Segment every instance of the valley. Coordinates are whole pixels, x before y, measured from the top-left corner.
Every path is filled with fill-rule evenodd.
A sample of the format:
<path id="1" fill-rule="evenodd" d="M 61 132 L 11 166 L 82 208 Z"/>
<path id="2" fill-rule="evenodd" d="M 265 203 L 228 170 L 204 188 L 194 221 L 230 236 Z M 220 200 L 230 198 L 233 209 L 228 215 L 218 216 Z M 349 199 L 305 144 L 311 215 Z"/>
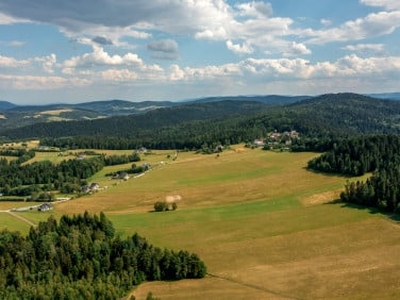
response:
<path id="1" fill-rule="evenodd" d="M 3 232 L 18 231 L 24 236 L 29 235 L 32 223 L 36 226 L 52 217 L 56 220 L 85 213 L 105 215 L 112 223 L 119 238 L 128 238 L 137 233 L 156 247 L 173 251 L 185 250 L 198 255 L 208 268 L 204 278 L 172 281 L 146 281 L 136 286 L 130 286 L 126 299 L 146 299 L 150 293 L 160 299 L 262 299 L 396 299 L 400 288 L 400 261 L 397 255 L 400 248 L 397 190 L 392 188 L 389 194 L 382 194 L 378 185 L 363 190 L 362 182 L 372 178 L 383 187 L 389 179 L 396 183 L 397 154 L 400 102 L 372 98 L 354 94 L 327 94 L 315 98 L 287 99 L 280 103 L 266 103 L 252 99 L 211 99 L 159 108 L 139 114 L 107 117 L 95 120 L 51 121 L 24 126 L 0 126 L 1 140 L 2 184 L 0 188 L 0 228 Z M 72 112 L 66 108 L 45 107 L 40 114 L 52 117 Z M 42 212 L 28 207 L 51 201 L 51 209 Z M 167 203 L 167 211 L 154 213 L 155 203 Z M 97 110 L 106 112 L 109 104 L 93 103 Z M 380 178 L 376 168 L 386 169 L 386 177 Z M 362 205 L 363 201 L 370 201 L 373 197 L 375 206 Z"/>
<path id="2" fill-rule="evenodd" d="M 191 152 L 180 152 L 176 161 L 168 161 L 167 157 L 173 151 L 157 150 L 142 159 L 154 165 L 162 161 L 168 162 L 136 179 L 132 178 L 113 187 L 103 176 L 105 170 L 94 176 L 94 180 L 111 186 L 107 190 L 54 205 L 54 210 L 46 212 L 31 211 L 18 214 L 36 224 L 52 215 L 58 218 L 63 214 L 94 213 L 105 212 L 121 235 L 130 235 L 137 232 L 159 247 L 188 250 L 198 254 L 206 263 L 209 273 L 204 279 L 169 282 L 150 282 L 141 285 L 132 292 L 139 299 L 144 299 L 149 292 L 162 299 L 200 299 L 209 298 L 230 299 L 233 293 L 239 299 L 251 298 L 264 299 L 350 299 L 374 296 L 394 299 L 397 291 L 400 261 L 395 257 L 400 245 L 396 242 L 400 237 L 399 227 L 384 214 L 371 214 L 370 210 L 345 207 L 342 203 L 333 204 L 348 178 L 314 173 L 305 169 L 307 162 L 317 154 L 265 151 L 236 145 L 220 154 L 218 158 L 214 155 L 204 155 Z M 152 213 L 153 203 L 169 195 L 181 195 L 177 210 L 163 213 Z M 1 212 L 1 217 L 7 229 L 28 231 L 28 224 Z M 0 207 L 9 209 L 9 204 L 1 202 Z M 388 289 L 385 284 L 389 282 L 392 288 Z"/>

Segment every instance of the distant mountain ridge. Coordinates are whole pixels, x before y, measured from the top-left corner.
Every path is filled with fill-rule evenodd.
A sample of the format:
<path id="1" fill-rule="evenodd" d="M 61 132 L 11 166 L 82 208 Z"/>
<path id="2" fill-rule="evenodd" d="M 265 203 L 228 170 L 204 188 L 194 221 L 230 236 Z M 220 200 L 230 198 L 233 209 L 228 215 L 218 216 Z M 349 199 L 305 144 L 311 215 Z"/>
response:
<path id="1" fill-rule="evenodd" d="M 18 128 L 0 128 L 0 136 L 4 140 L 13 140 L 37 138 L 45 138 L 78 137 L 87 142 L 94 139 L 100 141 L 105 137 L 130 140 L 136 145 L 147 145 L 148 147 L 167 148 L 198 146 L 204 142 L 226 141 L 237 142 L 245 141 L 264 136 L 269 132 L 276 130 L 281 132 L 295 130 L 306 136 L 312 137 L 341 136 L 348 136 L 360 134 L 379 134 L 383 133 L 400 134 L 400 101 L 376 99 L 369 96 L 350 93 L 339 93 L 322 95 L 288 103 L 270 104 L 258 101 L 232 100 L 178 103 L 172 106 L 151 110 L 141 114 L 135 114 L 72 122 L 63 121 L 57 122 L 41 122 Z"/>
<path id="2" fill-rule="evenodd" d="M 123 100 L 107 100 L 101 101 L 85 102 L 76 104 L 61 104 L 33 105 L 16 105 L 5 101 L 0 103 L 0 128 L 12 128 L 25 126 L 44 122 L 67 121 L 74 121 L 93 120 L 106 118 L 114 116 L 119 116 L 135 114 L 142 114 L 155 109 L 173 106 L 176 103 L 165 101 L 158 102 L 154 101 L 134 102 Z"/>
<path id="3" fill-rule="evenodd" d="M 159 108 L 168 107 L 185 104 L 216 102 L 227 100 L 236 101 L 250 101 L 274 104 L 280 104 L 291 103 L 311 98 L 313 96 L 302 95 L 296 96 L 274 95 L 256 95 L 254 96 L 223 96 L 207 97 L 196 99 L 177 101 L 145 101 L 135 102 L 127 100 L 114 99 L 108 100 L 101 100 L 77 103 L 75 104 L 61 103 L 57 103 L 38 105 L 19 105 L 6 101 L 0 101 L 0 112 L 24 112 L 32 111 L 34 112 L 66 108 L 73 109 L 80 109 L 97 112 L 105 116 L 122 115 L 140 113 Z"/>
<path id="4" fill-rule="evenodd" d="M 0 105 L 0 111 L 11 113 L 12 112 L 36 112 L 60 109 L 70 109 L 85 110 L 95 112 L 103 116 L 122 115 L 147 112 L 146 111 L 162 107 L 171 106 L 175 105 L 174 102 L 164 101 L 153 101 L 133 102 L 125 100 L 121 100 L 113 99 L 114 100 L 109 100 L 86 102 L 71 104 L 64 103 L 40 105 L 16 105 L 9 102 L 2 108 Z"/>
<path id="5" fill-rule="evenodd" d="M 400 100 L 400 92 L 395 92 L 391 93 L 382 93 L 368 94 L 368 96 L 370 96 L 374 98 L 381 99 L 396 100 Z"/>
<path id="6" fill-rule="evenodd" d="M 374 128 L 373 132 L 388 131 L 392 132 L 399 127 L 400 101 L 385 100 L 389 97 L 395 98 L 398 93 L 379 94 L 381 98 L 349 93 L 327 94 L 314 97 L 308 96 L 283 96 L 277 95 L 255 96 L 210 97 L 179 102 L 165 101 L 153 101 L 133 102 L 119 99 L 68 104 L 56 104 L 33 106 L 18 106 L 6 101 L 0 101 L 0 135 L 12 137 L 36 137 L 45 136 L 53 132 L 55 136 L 74 136 L 82 134 L 82 129 L 87 134 L 125 135 L 134 128 L 142 130 L 155 129 L 167 126 L 176 126 L 176 124 L 215 119 L 225 119 L 240 116 L 251 116 L 268 111 L 272 113 L 284 115 L 280 123 L 284 123 L 290 119 L 286 127 L 301 129 L 305 132 L 309 131 L 306 124 L 311 124 L 314 131 L 317 127 L 320 132 L 334 131 L 363 132 L 368 128 Z M 76 128 L 78 123 L 81 128 Z"/>
<path id="7" fill-rule="evenodd" d="M 102 119 L 117 116 L 121 116 L 143 114 L 157 109 L 194 104 L 200 104 L 225 101 L 245 102 L 255 102 L 269 104 L 278 104 L 293 103 L 301 100 L 311 98 L 308 96 L 290 96 L 269 95 L 265 96 L 234 96 L 212 97 L 181 101 L 147 101 L 135 102 L 116 99 L 85 102 L 74 104 L 62 104 L 64 103 L 41 105 L 18 105 L 5 101 L 0 101 L 0 128 L 10 128 L 21 127 L 38 123 L 61 121 L 78 121 Z"/>
<path id="8" fill-rule="evenodd" d="M 207 97 L 194 100 L 185 100 L 180 103 L 188 103 L 192 102 L 197 103 L 202 103 L 217 102 L 226 100 L 239 101 L 252 101 L 265 103 L 272 104 L 282 104 L 291 103 L 299 101 L 306 99 L 312 98 L 312 96 L 303 95 L 295 96 L 273 95 L 257 95 L 253 96 L 223 96 Z"/>
<path id="9" fill-rule="evenodd" d="M 7 110 L 15 107 L 18 106 L 10 102 L 6 101 L 0 101 L 0 112 L 4 110 Z"/>

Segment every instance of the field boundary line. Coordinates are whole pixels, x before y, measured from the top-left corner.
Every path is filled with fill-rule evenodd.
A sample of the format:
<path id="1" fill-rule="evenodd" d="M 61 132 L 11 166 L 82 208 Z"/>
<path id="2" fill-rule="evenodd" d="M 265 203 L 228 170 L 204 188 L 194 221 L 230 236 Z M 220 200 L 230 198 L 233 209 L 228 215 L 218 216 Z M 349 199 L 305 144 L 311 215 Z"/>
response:
<path id="1" fill-rule="evenodd" d="M 281 297 L 289 300 L 303 300 L 300 298 L 293 298 L 295 297 L 285 295 L 272 290 L 255 285 L 239 281 L 231 278 L 218 275 L 210 273 L 207 273 L 208 276 L 211 277 L 227 281 L 235 284 L 254 289 Z"/>

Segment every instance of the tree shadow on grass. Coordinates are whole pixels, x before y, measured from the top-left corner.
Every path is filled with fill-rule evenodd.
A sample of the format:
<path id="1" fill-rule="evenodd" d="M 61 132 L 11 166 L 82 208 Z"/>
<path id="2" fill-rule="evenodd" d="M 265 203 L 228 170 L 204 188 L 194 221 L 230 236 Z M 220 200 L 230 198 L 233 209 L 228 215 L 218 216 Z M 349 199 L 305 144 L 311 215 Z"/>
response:
<path id="1" fill-rule="evenodd" d="M 307 167 L 308 166 L 304 166 L 302 169 L 314 174 L 323 175 L 329 177 L 334 177 L 350 179 L 357 177 L 357 176 L 346 174 L 340 174 L 336 173 L 326 172 L 321 171 L 312 169 Z"/>
<path id="2" fill-rule="evenodd" d="M 368 213 L 374 215 L 379 214 L 384 216 L 395 222 L 400 224 L 400 214 L 398 213 L 388 212 L 380 208 L 372 207 L 365 206 L 353 203 L 348 202 L 344 202 L 340 199 L 335 199 L 333 200 L 324 204 L 341 204 L 340 206 L 343 208 L 348 208 L 360 210 L 368 211 Z"/>

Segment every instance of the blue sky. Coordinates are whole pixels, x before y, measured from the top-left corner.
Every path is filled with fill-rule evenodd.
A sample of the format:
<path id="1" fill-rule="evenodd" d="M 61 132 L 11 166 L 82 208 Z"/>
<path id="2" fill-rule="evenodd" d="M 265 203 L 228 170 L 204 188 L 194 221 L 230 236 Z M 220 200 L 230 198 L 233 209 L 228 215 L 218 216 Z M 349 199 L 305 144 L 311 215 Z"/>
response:
<path id="1" fill-rule="evenodd" d="M 279 94 L 284 95 L 315 95 L 334 92 L 374 93 L 399 91 L 400 67 L 400 0 L 282 0 L 260 1 L 230 0 L 84 0 L 34 0 L 0 0 L 0 99 L 19 104 L 73 103 L 93 100 L 122 99 L 133 101 L 154 100 L 177 100 L 197 98 L 206 96 Z"/>

